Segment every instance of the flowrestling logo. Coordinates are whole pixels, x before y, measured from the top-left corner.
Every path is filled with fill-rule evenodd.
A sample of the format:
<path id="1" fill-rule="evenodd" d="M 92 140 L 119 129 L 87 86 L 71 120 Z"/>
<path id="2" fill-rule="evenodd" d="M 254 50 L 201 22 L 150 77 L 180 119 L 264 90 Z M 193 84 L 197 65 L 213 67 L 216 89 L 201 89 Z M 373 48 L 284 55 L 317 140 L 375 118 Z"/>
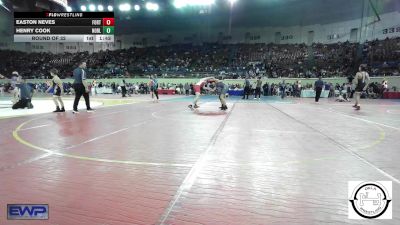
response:
<path id="1" fill-rule="evenodd" d="M 10 220 L 47 220 L 49 217 L 49 208 L 47 204 L 8 204 L 7 207 L 7 219 Z"/>
<path id="2" fill-rule="evenodd" d="M 348 207 L 349 213 L 349 219 L 392 219 L 392 182 L 390 181 L 366 182 L 356 181 L 349 181 L 348 185 L 349 199 Z"/>

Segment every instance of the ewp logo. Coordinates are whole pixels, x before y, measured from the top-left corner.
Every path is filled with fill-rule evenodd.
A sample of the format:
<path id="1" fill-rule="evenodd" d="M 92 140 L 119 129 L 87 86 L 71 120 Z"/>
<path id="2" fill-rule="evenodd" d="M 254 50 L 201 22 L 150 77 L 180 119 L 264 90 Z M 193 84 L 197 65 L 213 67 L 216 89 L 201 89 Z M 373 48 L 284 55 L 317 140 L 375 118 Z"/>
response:
<path id="1" fill-rule="evenodd" d="M 7 207 L 7 219 L 10 220 L 47 220 L 49 217 L 49 208 L 47 204 L 8 204 Z"/>

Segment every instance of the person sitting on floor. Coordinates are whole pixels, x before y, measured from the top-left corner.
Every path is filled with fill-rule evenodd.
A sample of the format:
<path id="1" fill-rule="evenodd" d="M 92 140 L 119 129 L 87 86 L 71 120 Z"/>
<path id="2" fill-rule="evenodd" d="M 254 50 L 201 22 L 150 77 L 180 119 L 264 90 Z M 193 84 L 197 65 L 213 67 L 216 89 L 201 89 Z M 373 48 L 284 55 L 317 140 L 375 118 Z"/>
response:
<path id="1" fill-rule="evenodd" d="M 339 97 L 334 101 L 341 102 L 349 102 L 351 101 L 347 98 L 347 94 L 345 93 L 341 95 L 339 95 Z"/>
<path id="2" fill-rule="evenodd" d="M 20 82 L 15 85 L 19 88 L 19 99 L 12 107 L 12 109 L 23 109 L 25 108 L 32 109 L 33 107 L 31 100 L 33 94 L 33 90 L 31 86 L 26 83 L 25 80 L 21 80 Z"/>

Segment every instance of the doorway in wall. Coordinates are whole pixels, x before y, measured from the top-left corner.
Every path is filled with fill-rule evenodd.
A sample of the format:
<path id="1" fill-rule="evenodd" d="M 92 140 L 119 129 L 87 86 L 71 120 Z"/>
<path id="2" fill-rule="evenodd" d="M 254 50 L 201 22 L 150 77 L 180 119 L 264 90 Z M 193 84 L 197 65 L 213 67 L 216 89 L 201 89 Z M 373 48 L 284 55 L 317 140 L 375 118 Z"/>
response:
<path id="1" fill-rule="evenodd" d="M 61 53 L 65 52 L 64 45 L 64 43 L 58 43 L 57 49 L 56 50 L 57 54 L 60 53 Z"/>
<path id="2" fill-rule="evenodd" d="M 32 44 L 30 42 L 26 42 L 25 45 L 25 51 L 29 53 L 30 52 L 32 51 Z"/>
<path id="3" fill-rule="evenodd" d="M 351 28 L 350 35 L 350 42 L 357 42 L 358 28 L 353 28 L 352 30 Z"/>
<path id="4" fill-rule="evenodd" d="M 280 44 L 281 38 L 282 34 L 281 36 L 281 32 L 276 32 L 275 35 L 275 44 Z"/>
<path id="5" fill-rule="evenodd" d="M 314 41 L 314 31 L 310 31 L 308 32 L 307 43 L 308 45 L 312 45 L 312 44 Z"/>

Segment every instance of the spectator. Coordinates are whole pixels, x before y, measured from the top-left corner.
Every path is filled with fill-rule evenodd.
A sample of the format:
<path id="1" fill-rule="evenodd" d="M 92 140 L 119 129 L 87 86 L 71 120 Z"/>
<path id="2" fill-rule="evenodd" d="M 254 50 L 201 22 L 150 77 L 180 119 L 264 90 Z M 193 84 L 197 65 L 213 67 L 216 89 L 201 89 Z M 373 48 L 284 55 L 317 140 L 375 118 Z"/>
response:
<path id="1" fill-rule="evenodd" d="M 251 86 L 250 88 L 250 82 L 248 78 L 248 77 L 245 78 L 244 87 L 244 91 L 242 99 L 245 99 L 245 96 L 247 100 L 249 97 L 250 90 Z"/>
<path id="2" fill-rule="evenodd" d="M 185 91 L 185 95 L 188 96 L 189 94 L 190 89 L 190 85 L 187 83 L 186 82 L 184 87 Z"/>
<path id="3" fill-rule="evenodd" d="M 256 82 L 255 89 L 255 94 L 254 99 L 256 99 L 258 95 L 258 101 L 259 99 L 260 101 L 261 92 L 262 82 L 261 77 L 258 77 Z"/>

